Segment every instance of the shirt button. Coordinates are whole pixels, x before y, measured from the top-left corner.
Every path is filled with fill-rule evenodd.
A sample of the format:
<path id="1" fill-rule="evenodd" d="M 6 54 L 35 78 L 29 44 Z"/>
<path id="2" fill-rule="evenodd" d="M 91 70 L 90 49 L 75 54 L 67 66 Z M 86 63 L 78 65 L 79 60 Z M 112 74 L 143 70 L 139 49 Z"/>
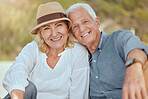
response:
<path id="1" fill-rule="evenodd" d="M 104 92 L 105 91 L 102 91 L 102 95 Z"/>
<path id="2" fill-rule="evenodd" d="M 93 62 L 96 62 L 96 60 L 93 60 Z"/>
<path id="3" fill-rule="evenodd" d="M 98 78 L 98 76 L 95 77 Z"/>
<path id="4" fill-rule="evenodd" d="M 100 53 L 102 50 L 99 50 Z"/>

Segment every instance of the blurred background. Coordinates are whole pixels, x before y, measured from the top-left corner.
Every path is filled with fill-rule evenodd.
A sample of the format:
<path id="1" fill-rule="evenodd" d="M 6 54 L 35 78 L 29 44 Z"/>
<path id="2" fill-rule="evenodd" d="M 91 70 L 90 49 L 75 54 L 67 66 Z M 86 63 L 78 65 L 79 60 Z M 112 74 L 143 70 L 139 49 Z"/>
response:
<path id="1" fill-rule="evenodd" d="M 109 34 L 115 31 L 121 29 L 126 29 L 130 30 L 141 39 L 141 41 L 148 45 L 148 0 L 0 0 L 0 71 L 1 69 L 0 76 L 0 99 L 1 99 L 7 94 L 6 90 L 2 87 L 2 80 L 6 72 L 15 59 L 15 58 L 24 46 L 35 38 L 34 36 L 30 35 L 29 31 L 36 25 L 36 18 L 37 8 L 39 4 L 51 1 L 57 1 L 61 3 L 65 10 L 74 3 L 83 2 L 90 4 L 95 11 L 98 17 L 99 15 L 101 22 L 101 28 L 99 28 Z"/>
<path id="2" fill-rule="evenodd" d="M 111 33 L 116 30 L 123 29 L 128 29 L 132 31 L 138 36 L 139 36 L 142 41 L 146 44 L 148 44 L 148 0 L 0 0 L 0 52 L 0 60 L 15 60 L 15 58 L 21 50 L 26 44 L 34 39 L 34 36 L 30 35 L 29 31 L 36 25 L 36 16 L 37 8 L 39 4 L 51 1 L 56 1 L 60 2 L 62 6 L 66 9 L 71 5 L 78 2 L 84 2 L 90 4 L 95 11 L 98 17 L 99 16 L 101 20 L 101 30 L 102 30 L 108 33 Z"/>

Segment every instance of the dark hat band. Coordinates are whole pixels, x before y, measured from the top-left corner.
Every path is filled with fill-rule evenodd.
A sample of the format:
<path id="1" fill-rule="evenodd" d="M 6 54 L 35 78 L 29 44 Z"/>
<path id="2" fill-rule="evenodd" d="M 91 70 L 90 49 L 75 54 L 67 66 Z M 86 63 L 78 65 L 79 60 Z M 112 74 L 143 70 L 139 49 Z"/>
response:
<path id="1" fill-rule="evenodd" d="M 66 15 L 63 13 L 51 13 L 53 14 L 49 14 L 41 17 L 37 19 L 37 24 L 41 24 L 41 23 L 55 19 L 64 18 L 66 18 Z"/>

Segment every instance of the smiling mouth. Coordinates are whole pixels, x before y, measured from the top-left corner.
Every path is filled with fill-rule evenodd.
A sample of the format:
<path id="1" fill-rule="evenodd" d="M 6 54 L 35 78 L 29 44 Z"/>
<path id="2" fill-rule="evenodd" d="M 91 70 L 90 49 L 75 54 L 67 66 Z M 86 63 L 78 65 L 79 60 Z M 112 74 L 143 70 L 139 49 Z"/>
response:
<path id="1" fill-rule="evenodd" d="M 54 42 L 55 42 L 60 40 L 62 37 L 61 35 L 60 37 L 53 39 L 50 40 Z"/>
<path id="2" fill-rule="evenodd" d="M 88 36 L 86 35 L 90 34 L 90 32 L 86 33 L 80 37 L 83 37 L 81 38 Z"/>

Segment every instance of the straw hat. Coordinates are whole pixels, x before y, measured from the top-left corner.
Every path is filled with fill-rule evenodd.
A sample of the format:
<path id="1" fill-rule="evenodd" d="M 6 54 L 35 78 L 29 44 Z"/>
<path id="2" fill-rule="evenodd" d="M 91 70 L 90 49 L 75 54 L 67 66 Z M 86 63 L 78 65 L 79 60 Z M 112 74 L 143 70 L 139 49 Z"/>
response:
<path id="1" fill-rule="evenodd" d="M 30 31 L 32 35 L 33 34 L 37 34 L 37 30 L 40 29 L 38 28 L 49 23 L 62 20 L 65 20 L 69 22 L 69 28 L 71 25 L 71 21 L 66 17 L 63 7 L 59 4 L 61 3 L 55 2 L 48 2 L 50 3 L 41 4 L 39 5 L 36 19 L 37 19 L 37 26 L 36 26 Z"/>

